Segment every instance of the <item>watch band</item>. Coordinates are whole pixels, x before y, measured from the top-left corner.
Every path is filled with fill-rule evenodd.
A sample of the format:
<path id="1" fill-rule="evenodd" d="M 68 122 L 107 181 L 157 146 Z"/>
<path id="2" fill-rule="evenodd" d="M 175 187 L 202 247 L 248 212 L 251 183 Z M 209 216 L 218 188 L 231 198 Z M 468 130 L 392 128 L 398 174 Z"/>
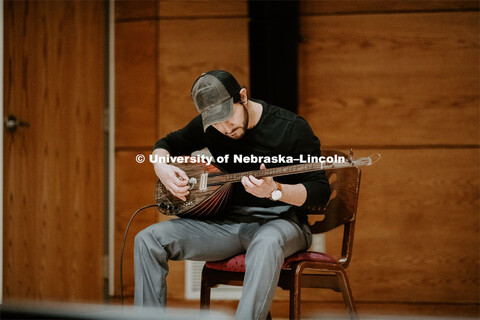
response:
<path id="1" fill-rule="evenodd" d="M 282 187 L 280 183 L 279 182 L 275 182 L 277 187 L 274 191 L 277 190 L 282 191 Z"/>
<path id="2" fill-rule="evenodd" d="M 277 201 L 280 199 L 273 199 L 272 195 L 273 195 L 274 192 L 278 191 L 282 192 L 282 187 L 280 183 L 278 182 L 274 182 L 276 183 L 276 187 L 271 193 L 269 199 L 273 201 Z"/>

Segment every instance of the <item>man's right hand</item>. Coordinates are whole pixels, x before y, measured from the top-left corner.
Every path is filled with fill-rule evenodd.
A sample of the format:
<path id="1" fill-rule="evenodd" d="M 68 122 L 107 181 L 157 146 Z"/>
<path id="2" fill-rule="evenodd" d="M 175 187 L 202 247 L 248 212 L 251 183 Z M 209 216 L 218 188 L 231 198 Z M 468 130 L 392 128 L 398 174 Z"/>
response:
<path id="1" fill-rule="evenodd" d="M 184 201 L 186 201 L 186 196 L 189 194 L 188 177 L 184 171 L 172 165 L 166 164 L 157 163 L 154 167 L 157 176 L 165 187 L 169 191 L 175 196 Z"/>
<path id="2" fill-rule="evenodd" d="M 186 201 L 186 196 L 189 194 L 188 177 L 184 171 L 172 165 L 165 163 L 158 162 L 154 164 L 154 169 L 157 176 L 168 191 L 172 193 L 175 196 L 184 201 Z M 159 148 L 154 150 L 153 153 L 160 157 L 168 157 L 169 155 L 168 151 L 164 149 Z"/>

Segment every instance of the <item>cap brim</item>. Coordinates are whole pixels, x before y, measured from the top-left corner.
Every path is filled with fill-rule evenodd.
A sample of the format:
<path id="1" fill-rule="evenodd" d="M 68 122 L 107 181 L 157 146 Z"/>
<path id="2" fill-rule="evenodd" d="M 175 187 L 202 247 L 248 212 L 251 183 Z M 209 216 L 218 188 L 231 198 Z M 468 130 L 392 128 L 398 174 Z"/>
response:
<path id="1" fill-rule="evenodd" d="M 204 132 L 211 125 L 221 122 L 225 121 L 231 118 L 233 114 L 233 97 L 225 101 L 221 104 L 217 106 L 208 109 L 201 113 L 203 122 Z"/>

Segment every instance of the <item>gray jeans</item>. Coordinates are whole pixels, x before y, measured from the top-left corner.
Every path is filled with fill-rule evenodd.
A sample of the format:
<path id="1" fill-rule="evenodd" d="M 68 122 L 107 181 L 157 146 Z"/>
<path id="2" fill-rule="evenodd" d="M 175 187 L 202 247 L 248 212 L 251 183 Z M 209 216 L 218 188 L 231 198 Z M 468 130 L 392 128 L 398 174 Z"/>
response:
<path id="1" fill-rule="evenodd" d="M 230 215 L 220 220 L 195 220 L 183 218 L 166 221 L 155 224 L 138 233 L 135 239 L 134 263 L 135 267 L 135 294 L 134 301 L 135 305 L 152 306 L 166 306 L 166 278 L 169 269 L 167 260 L 181 260 L 212 261 L 224 259 L 234 255 L 246 252 L 246 270 L 242 294 L 236 313 L 236 319 L 265 319 L 270 308 L 275 292 L 284 258 L 300 250 L 307 249 L 310 243 L 309 235 L 303 230 L 295 216 L 288 212 L 275 215 Z"/>

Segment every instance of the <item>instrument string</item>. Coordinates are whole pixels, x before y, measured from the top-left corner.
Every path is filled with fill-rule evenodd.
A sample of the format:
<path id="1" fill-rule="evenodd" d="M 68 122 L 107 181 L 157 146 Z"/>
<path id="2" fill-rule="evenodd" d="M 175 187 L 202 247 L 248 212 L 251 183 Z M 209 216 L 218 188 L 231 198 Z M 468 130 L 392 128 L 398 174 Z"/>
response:
<path id="1" fill-rule="evenodd" d="M 252 175 L 258 178 L 270 176 L 278 176 L 289 175 L 293 173 L 299 173 L 317 170 L 328 170 L 345 168 L 349 167 L 370 166 L 380 160 L 381 156 L 378 152 L 367 157 L 354 158 L 345 164 L 339 163 L 340 164 L 330 163 L 325 164 L 323 163 L 311 163 L 301 164 L 256 170 L 229 174 L 217 175 L 209 179 L 208 184 L 209 186 L 218 185 L 228 182 L 239 182 L 243 176 L 247 176 Z M 375 155 L 377 159 L 372 159 Z"/>

